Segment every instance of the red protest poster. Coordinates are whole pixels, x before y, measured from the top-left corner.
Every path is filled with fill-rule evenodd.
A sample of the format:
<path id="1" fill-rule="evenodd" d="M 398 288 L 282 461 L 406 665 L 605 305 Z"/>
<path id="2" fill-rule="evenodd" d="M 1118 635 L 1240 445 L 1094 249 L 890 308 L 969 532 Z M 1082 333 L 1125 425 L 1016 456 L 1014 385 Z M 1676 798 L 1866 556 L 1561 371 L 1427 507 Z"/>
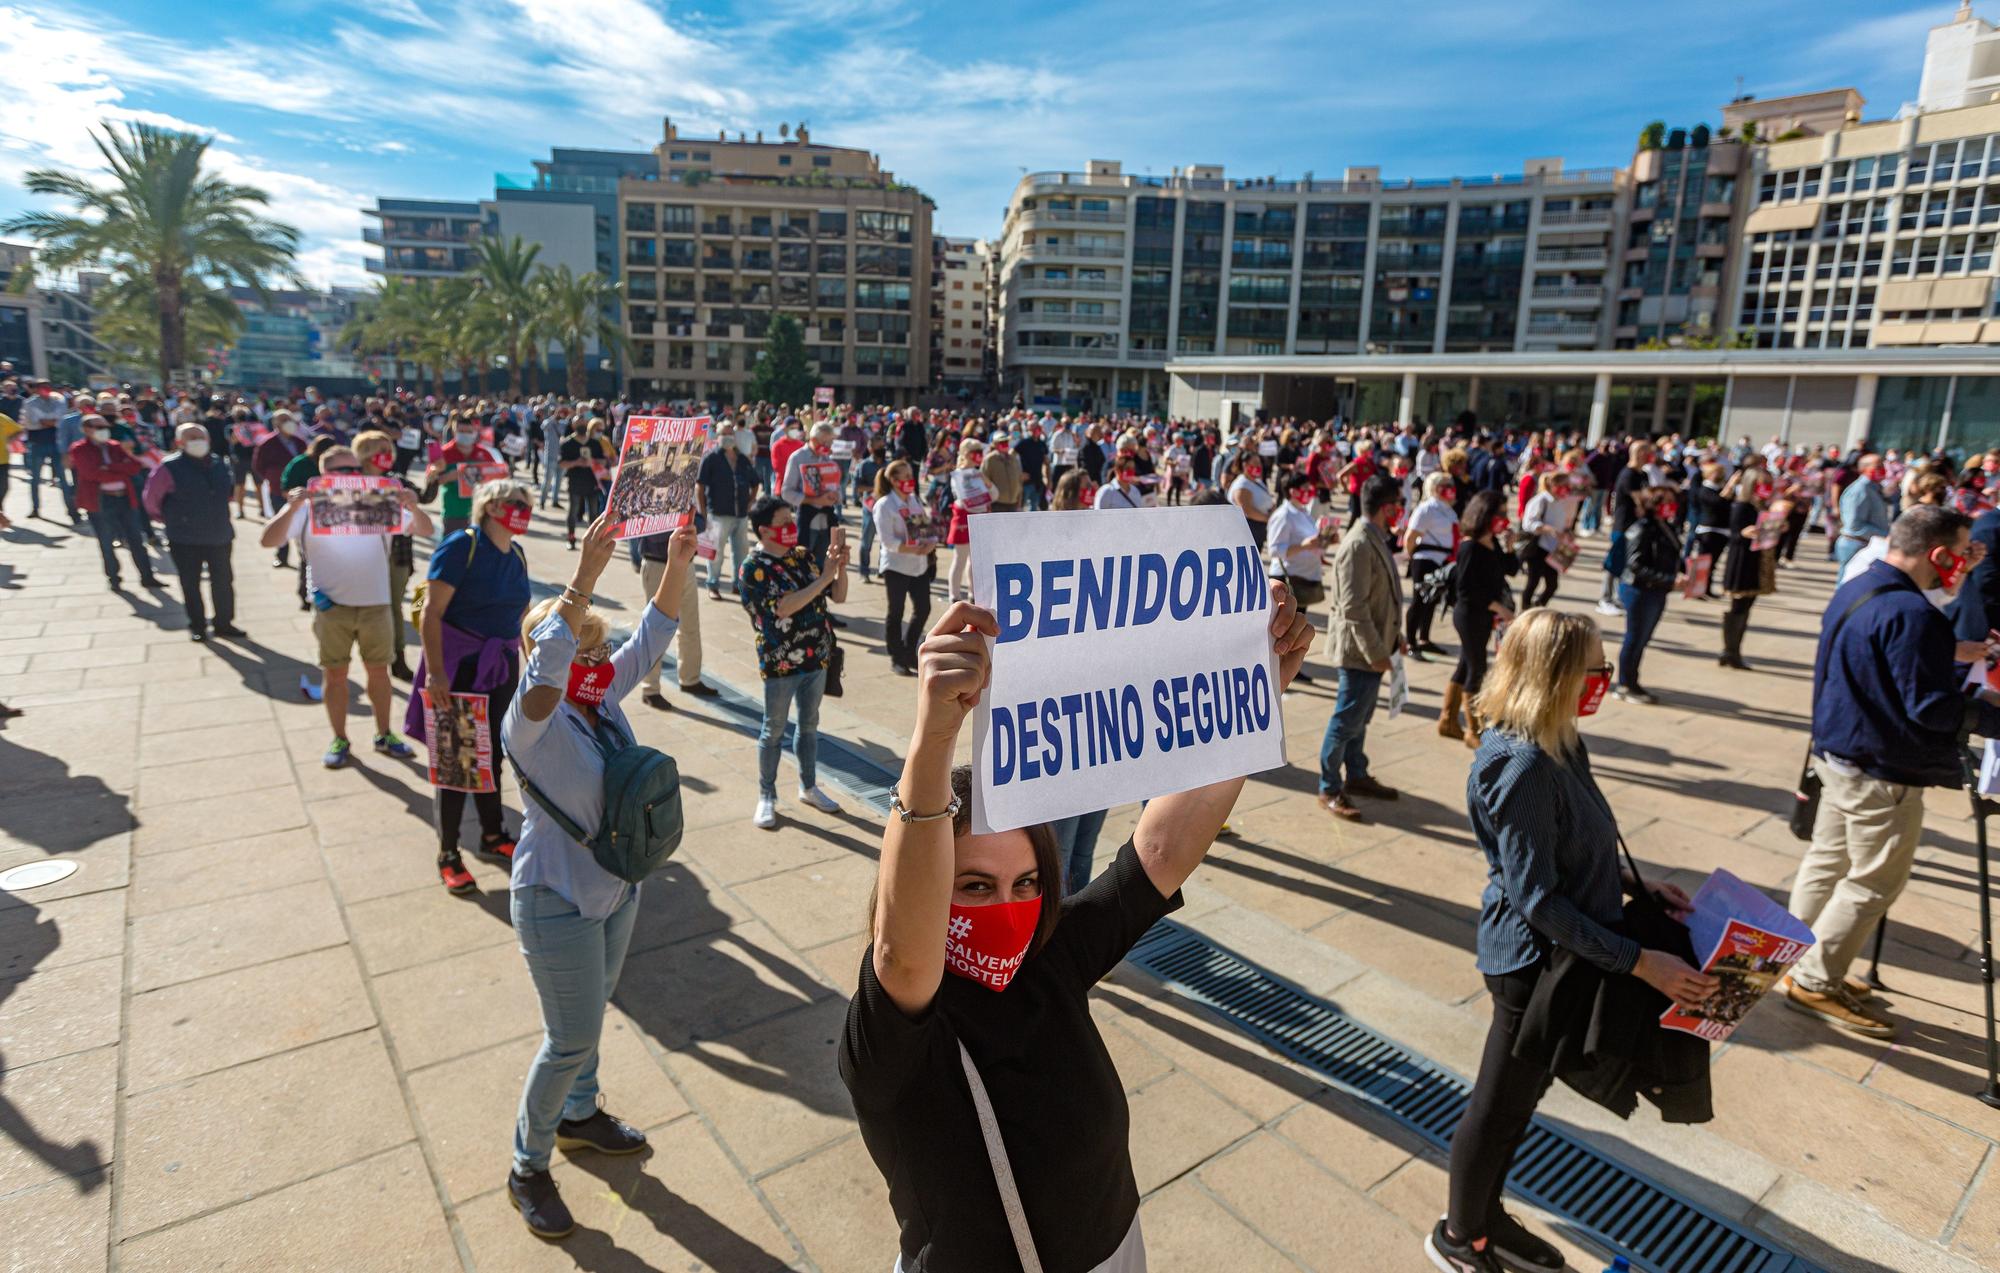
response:
<path id="1" fill-rule="evenodd" d="M 507 477 L 511 471 L 505 462 L 468 462 L 460 467 L 458 482 L 460 495 L 469 499 L 479 486 L 485 482 Z"/>
<path id="2" fill-rule="evenodd" d="M 836 461 L 827 460 L 823 461 L 802 461 L 800 467 L 803 492 L 806 498 L 820 498 L 835 494 L 840 489 L 840 468 Z"/>
<path id="3" fill-rule="evenodd" d="M 1812 944 L 1786 938 L 1731 918 L 1702 970 L 1719 979 L 1721 988 L 1695 1009 L 1672 1006 L 1660 1017 L 1662 1025 L 1717 1042 L 1727 1038 L 1757 1001 Z"/>
<path id="4" fill-rule="evenodd" d="M 1706 594 L 1713 569 L 1713 557 L 1709 554 L 1699 554 L 1690 559 L 1686 573 L 1686 580 L 1683 590 L 1684 598 L 1693 599 Z"/>
<path id="5" fill-rule="evenodd" d="M 1759 515 L 1753 540 L 1753 551 L 1764 551 L 1775 547 L 1780 541 L 1786 529 L 1792 505 L 1790 499 L 1777 499 Z"/>
<path id="6" fill-rule="evenodd" d="M 433 706 L 429 688 L 420 691 L 423 697 L 425 729 L 429 750 L 429 778 L 434 787 L 476 793 L 494 791 L 492 727 L 489 718 L 489 699 L 485 694 L 451 694 L 452 709 L 440 718 Z"/>
<path id="7" fill-rule="evenodd" d="M 627 422 L 620 458 L 607 503 L 607 516 L 616 538 L 622 540 L 677 529 L 691 519 L 696 505 L 696 476 L 710 437 L 710 416 L 691 417 L 633 416 Z"/>
<path id="8" fill-rule="evenodd" d="M 939 541 L 937 530 L 927 510 L 919 506 L 905 508 L 903 515 L 905 537 L 909 551 L 916 552 L 936 545 Z"/>
<path id="9" fill-rule="evenodd" d="M 387 476 L 321 475 L 308 480 L 307 489 L 311 513 L 309 533 L 315 536 L 390 535 L 400 530 L 404 517 L 397 480 Z"/>

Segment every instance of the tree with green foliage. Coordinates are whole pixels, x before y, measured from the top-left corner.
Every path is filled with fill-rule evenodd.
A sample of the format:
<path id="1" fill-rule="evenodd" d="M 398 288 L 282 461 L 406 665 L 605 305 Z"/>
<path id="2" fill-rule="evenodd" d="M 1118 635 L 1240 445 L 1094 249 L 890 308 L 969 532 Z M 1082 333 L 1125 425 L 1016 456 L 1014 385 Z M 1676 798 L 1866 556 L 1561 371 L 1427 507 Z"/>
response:
<path id="1" fill-rule="evenodd" d="M 577 276 L 566 263 L 551 271 L 545 267 L 537 277 L 543 330 L 563 349 L 567 375 L 567 392 L 572 399 L 581 398 L 587 390 L 586 346 L 593 341 L 630 357 L 629 345 L 619 325 L 607 315 L 607 308 L 620 298 L 622 285 L 610 283 L 594 271 Z"/>
<path id="2" fill-rule="evenodd" d="M 1645 125 L 1639 136 L 1639 148 L 1643 150 L 1660 150 L 1665 143 L 1666 127 L 1664 121 L 1656 120 Z"/>
<path id="3" fill-rule="evenodd" d="M 0 224 L 0 233 L 25 233 L 39 242 L 41 267 L 53 271 L 86 265 L 108 269 L 116 284 L 129 288 L 122 304 L 146 303 L 155 333 L 152 352 L 162 385 L 189 365 L 190 314 L 233 285 L 246 286 L 267 298 L 266 277 L 292 277 L 299 231 L 261 215 L 270 198 L 262 189 L 227 181 L 203 168 L 211 139 L 143 123 L 107 125 L 91 137 L 109 170 L 110 183 L 102 187 L 85 175 L 43 168 L 26 173 L 23 184 L 31 194 L 65 199 L 74 206 L 69 212 L 27 212 Z"/>
<path id="4" fill-rule="evenodd" d="M 507 355 L 508 391 L 513 396 L 522 392 L 522 375 L 531 349 L 541 341 L 539 301 L 536 280 L 536 261 L 541 245 L 527 243 L 518 235 L 505 239 L 482 238 L 477 241 L 472 276 L 478 283 L 477 300 L 500 337 L 500 351 Z"/>
<path id="5" fill-rule="evenodd" d="M 778 314 L 771 321 L 762 351 L 746 389 L 746 399 L 799 406 L 809 403 L 821 379 L 806 354 L 802 326 L 789 314 Z"/>

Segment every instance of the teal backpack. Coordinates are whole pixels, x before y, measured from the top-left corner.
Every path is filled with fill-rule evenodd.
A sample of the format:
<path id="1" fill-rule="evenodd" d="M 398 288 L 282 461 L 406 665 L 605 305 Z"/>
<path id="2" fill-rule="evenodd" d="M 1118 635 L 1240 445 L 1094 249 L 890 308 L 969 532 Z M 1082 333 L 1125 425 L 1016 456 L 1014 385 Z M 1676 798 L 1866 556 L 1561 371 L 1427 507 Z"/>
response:
<path id="1" fill-rule="evenodd" d="M 684 822 L 678 770 L 674 759 L 656 749 L 623 739 L 606 721 L 591 736 L 604 761 L 603 795 L 604 819 L 595 832 L 587 832 L 544 795 L 515 761 L 514 768 L 522 789 L 572 839 L 589 849 L 600 867 L 628 883 L 639 884 L 676 852 L 683 836 Z"/>

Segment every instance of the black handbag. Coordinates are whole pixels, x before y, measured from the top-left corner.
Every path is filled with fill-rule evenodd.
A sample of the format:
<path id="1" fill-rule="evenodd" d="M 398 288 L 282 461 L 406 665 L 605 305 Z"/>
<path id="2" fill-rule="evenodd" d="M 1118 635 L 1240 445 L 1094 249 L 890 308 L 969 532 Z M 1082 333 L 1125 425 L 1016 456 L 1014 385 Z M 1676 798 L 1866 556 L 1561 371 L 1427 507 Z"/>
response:
<path id="1" fill-rule="evenodd" d="M 825 664 L 826 675 L 823 691 L 825 697 L 842 697 L 844 693 L 842 678 L 844 670 L 844 650 L 836 641 L 832 645 Z"/>
<path id="2" fill-rule="evenodd" d="M 1283 580 L 1294 598 L 1299 608 L 1303 609 L 1320 603 L 1325 600 L 1326 594 L 1323 582 L 1284 574 Z"/>
<path id="3" fill-rule="evenodd" d="M 1795 798 L 1789 821 L 1790 830 L 1796 839 L 1807 842 L 1811 841 L 1823 787 L 1822 781 L 1813 768 L 1813 740 L 1809 737 L 1801 774 L 1794 794 Z M 1829 652 L 1847 620 L 1865 602 L 1891 589 L 1886 585 L 1864 594 L 1849 605 L 1836 622 L 1826 643 Z M 1815 671 L 1813 701 L 1817 700 L 1823 668 Z"/>

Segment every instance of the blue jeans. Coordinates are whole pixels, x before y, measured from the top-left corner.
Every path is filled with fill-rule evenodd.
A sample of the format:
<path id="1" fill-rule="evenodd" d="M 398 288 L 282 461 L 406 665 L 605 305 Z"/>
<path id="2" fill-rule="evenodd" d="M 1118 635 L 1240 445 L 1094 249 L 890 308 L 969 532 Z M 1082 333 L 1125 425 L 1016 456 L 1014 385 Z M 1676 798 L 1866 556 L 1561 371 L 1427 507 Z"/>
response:
<path id="1" fill-rule="evenodd" d="M 1339 673 L 1336 706 L 1328 722 L 1321 751 L 1319 792 L 1324 796 L 1338 795 L 1343 789 L 1343 766 L 1347 779 L 1368 777 L 1367 760 L 1364 749 L 1366 729 L 1374 711 L 1385 674 L 1363 669 L 1342 668 Z"/>
<path id="2" fill-rule="evenodd" d="M 541 1004 L 545 1036 L 525 1080 L 515 1134 L 514 1169 L 523 1173 L 548 1169 L 559 1119 L 582 1120 L 597 1110 L 599 1042 L 606 1008 L 622 970 L 637 914 L 638 888 L 605 919 L 587 919 L 562 894 L 538 884 L 512 890 L 510 904 L 512 922 Z"/>
<path id="3" fill-rule="evenodd" d="M 560 466 L 560 450 L 559 446 L 545 449 L 543 455 L 542 477 L 539 486 L 539 500 L 544 507 L 560 502 L 564 474 Z"/>
<path id="4" fill-rule="evenodd" d="M 760 797 L 776 799 L 776 780 L 784 730 L 794 702 L 797 706 L 797 726 L 794 738 L 794 753 L 799 767 L 801 790 L 816 786 L 816 757 L 818 716 L 826 678 L 825 668 L 810 672 L 764 679 L 764 714 L 759 733 L 759 779 Z"/>
<path id="5" fill-rule="evenodd" d="M 1639 664 L 1666 607 L 1669 590 L 1642 590 L 1622 582 L 1618 588 L 1620 606 L 1625 610 L 1626 625 L 1618 659 L 1618 683 L 1620 687 L 1633 690 L 1640 689 Z"/>
<path id="6" fill-rule="evenodd" d="M 1090 881 L 1093 862 L 1094 848 L 1106 819 L 1107 811 L 1102 810 L 1061 819 L 1049 824 L 1058 845 L 1058 859 L 1065 864 L 1064 895 L 1073 895 Z"/>
<path id="7" fill-rule="evenodd" d="M 1843 533 L 1835 540 L 1834 557 L 1841 571 L 1845 570 L 1847 563 L 1867 545 L 1868 539 L 1858 538 Z"/>
<path id="8" fill-rule="evenodd" d="M 864 580 L 870 579 L 873 568 L 871 550 L 875 535 L 875 523 L 871 509 L 864 509 L 862 517 L 862 531 L 858 558 L 856 563 Z"/>
<path id="9" fill-rule="evenodd" d="M 90 518 L 101 552 L 107 578 L 114 581 L 119 580 L 120 572 L 114 549 L 114 540 L 121 540 L 127 547 L 142 582 L 151 583 L 154 577 L 142 534 L 139 516 L 129 493 L 99 493 L 99 508 Z"/>
<path id="10" fill-rule="evenodd" d="M 74 494 L 61 452 L 57 446 L 56 429 L 47 428 L 28 434 L 26 444 L 27 468 L 25 474 L 31 497 L 31 515 L 40 515 L 40 472 L 45 464 L 52 472 L 51 484 L 60 488 L 66 509 L 73 518 L 76 513 Z"/>

